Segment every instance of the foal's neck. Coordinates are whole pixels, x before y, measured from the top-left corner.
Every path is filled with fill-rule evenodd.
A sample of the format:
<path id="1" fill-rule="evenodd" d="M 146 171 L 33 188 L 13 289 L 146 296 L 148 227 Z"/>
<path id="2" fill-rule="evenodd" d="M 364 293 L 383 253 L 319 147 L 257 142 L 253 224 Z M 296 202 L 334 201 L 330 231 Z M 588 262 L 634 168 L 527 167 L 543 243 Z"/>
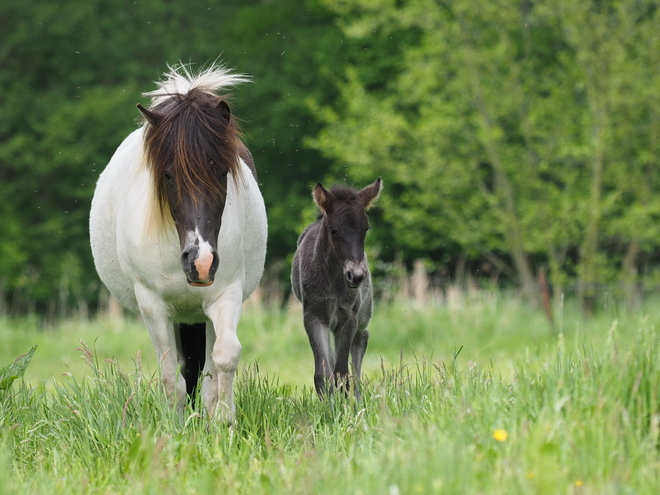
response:
<path id="1" fill-rule="evenodd" d="M 324 268 L 324 271 L 331 273 L 339 272 L 341 275 L 342 269 L 339 265 L 339 261 L 335 252 L 331 236 L 326 225 L 326 218 L 322 217 L 319 221 L 319 227 L 317 240 L 316 244 L 315 255 Z"/>

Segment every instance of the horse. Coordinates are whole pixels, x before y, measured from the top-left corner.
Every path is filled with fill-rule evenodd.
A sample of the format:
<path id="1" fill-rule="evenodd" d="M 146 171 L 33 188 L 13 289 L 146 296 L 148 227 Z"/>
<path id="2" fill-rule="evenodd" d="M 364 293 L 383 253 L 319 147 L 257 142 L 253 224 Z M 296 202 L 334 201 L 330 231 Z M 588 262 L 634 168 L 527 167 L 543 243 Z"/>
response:
<path id="1" fill-rule="evenodd" d="M 95 266 L 102 282 L 124 307 L 141 315 L 155 349 L 165 390 L 171 403 L 182 412 L 188 395 L 194 397 L 201 371 L 201 400 L 210 417 L 230 422 L 235 418 L 233 384 L 241 353 L 237 332 L 242 303 L 256 288 L 263 273 L 266 252 L 267 222 L 264 202 L 257 183 L 257 174 L 251 154 L 241 139 L 240 131 L 227 101 L 226 89 L 250 79 L 217 64 L 193 72 L 188 65 L 170 66 L 155 90 L 143 94 L 152 99 L 148 109 L 138 104 L 142 125 L 123 141 L 98 179 L 90 210 L 90 240 Z"/>
<path id="2" fill-rule="evenodd" d="M 316 221 L 308 226 L 299 237 L 292 264 L 291 281 L 294 295 L 303 305 L 303 322 L 312 350 L 315 364 L 314 383 L 317 394 L 321 397 L 343 384 L 348 392 L 349 352 L 356 380 L 359 384 L 363 358 L 368 344 L 369 334 L 367 327 L 373 313 L 373 299 L 371 277 L 364 248 L 369 222 L 366 212 L 379 196 L 382 186 L 380 176 L 374 183 L 358 191 L 347 186 L 336 186 L 328 190 L 318 182 L 313 191 L 313 199 L 321 211 Z M 330 339 L 331 333 L 334 337 L 334 351 Z"/>

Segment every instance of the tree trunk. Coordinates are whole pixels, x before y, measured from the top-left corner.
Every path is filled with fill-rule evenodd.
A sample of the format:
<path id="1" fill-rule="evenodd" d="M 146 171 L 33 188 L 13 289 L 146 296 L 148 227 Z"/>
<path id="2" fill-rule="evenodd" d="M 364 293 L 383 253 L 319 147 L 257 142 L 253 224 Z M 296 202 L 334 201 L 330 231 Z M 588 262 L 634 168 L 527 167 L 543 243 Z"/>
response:
<path id="1" fill-rule="evenodd" d="M 603 128 L 605 124 L 606 113 L 603 105 L 597 102 L 598 95 L 591 95 L 594 123 L 593 122 L 592 136 L 594 148 L 592 163 L 590 196 L 589 201 L 589 216 L 585 231 L 585 236 L 579 250 L 580 258 L 578 269 L 579 278 L 578 287 L 578 292 L 580 304 L 587 314 L 593 314 L 596 292 L 596 284 L 598 280 L 598 265 L 597 261 L 598 241 L 602 207 L 601 203 L 604 161 L 604 149 Z"/>
<path id="2" fill-rule="evenodd" d="M 527 254 L 524 249 L 523 238 L 515 206 L 513 189 L 499 161 L 499 157 L 491 155 L 496 178 L 496 182 L 501 190 L 505 213 L 508 218 L 508 227 L 505 232 L 505 237 L 510 250 L 510 254 L 521 284 L 523 293 L 534 307 L 540 307 L 541 303 L 538 286 L 531 267 Z"/>
<path id="3" fill-rule="evenodd" d="M 535 277 L 524 248 L 523 237 L 516 208 L 514 189 L 507 175 L 501 156 L 497 139 L 490 137 L 498 133 L 493 132 L 497 125 L 484 99 L 479 74 L 471 61 L 474 57 L 467 57 L 468 66 L 471 71 L 471 83 L 473 91 L 475 109 L 477 110 L 481 118 L 481 122 L 486 131 L 483 136 L 489 136 L 481 140 L 493 170 L 497 194 L 501 203 L 503 216 L 506 220 L 505 238 L 513 264 L 519 278 L 518 282 L 522 287 L 522 292 L 532 305 L 537 308 L 541 306 L 541 299 Z"/>
<path id="4" fill-rule="evenodd" d="M 637 258 L 640 251 L 640 247 L 638 242 L 634 241 L 628 244 L 626 255 L 623 261 L 623 271 L 622 276 L 624 296 L 625 305 L 629 310 L 633 310 L 639 305 L 640 297 L 639 291 L 637 285 L 637 277 L 638 273 L 637 264 Z"/>

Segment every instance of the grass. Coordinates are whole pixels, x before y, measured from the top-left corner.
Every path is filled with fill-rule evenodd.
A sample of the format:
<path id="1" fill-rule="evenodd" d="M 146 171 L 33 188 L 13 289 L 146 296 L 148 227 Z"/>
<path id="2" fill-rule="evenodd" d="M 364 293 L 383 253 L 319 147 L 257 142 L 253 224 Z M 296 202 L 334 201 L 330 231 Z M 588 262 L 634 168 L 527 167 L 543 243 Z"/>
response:
<path id="1" fill-rule="evenodd" d="M 652 302 L 632 313 L 613 309 L 586 320 L 567 307 L 553 333 L 542 316 L 531 312 L 516 299 L 484 294 L 460 302 L 427 305 L 397 304 L 378 307 L 370 329 L 372 337 L 365 362 L 366 375 L 362 402 L 339 396 L 321 402 L 312 391 L 312 360 L 297 307 L 281 311 L 259 305 L 248 305 L 239 332 L 244 351 L 236 389 L 237 421 L 231 426 L 209 424 L 191 409 L 182 418 L 169 408 L 161 389 L 146 332 L 137 321 L 60 322 L 54 329 L 39 328 L 36 322 L 0 320 L 1 366 L 38 344 L 24 382 L 16 381 L 9 390 L 0 391 L 0 476 L 3 493 L 285 493 L 289 494 L 540 493 L 657 493 L 660 482 L 660 409 L 658 399 L 660 392 L 660 312 L 654 312 Z"/>

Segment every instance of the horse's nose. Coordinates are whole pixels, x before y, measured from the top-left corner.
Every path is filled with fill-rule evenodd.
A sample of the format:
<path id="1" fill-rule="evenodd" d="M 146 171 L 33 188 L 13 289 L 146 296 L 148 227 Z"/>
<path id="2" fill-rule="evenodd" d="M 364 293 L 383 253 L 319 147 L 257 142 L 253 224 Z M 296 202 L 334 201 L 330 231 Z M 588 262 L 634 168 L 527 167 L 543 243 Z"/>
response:
<path id="1" fill-rule="evenodd" d="M 185 247 L 181 255 L 181 263 L 189 284 L 193 286 L 207 286 L 213 283 L 218 264 L 217 252 L 213 249 L 199 249 L 196 245 L 191 245 Z"/>
<path id="2" fill-rule="evenodd" d="M 358 269 L 359 268 L 354 268 L 346 271 L 345 276 L 347 285 L 352 288 L 356 288 L 360 286 L 364 278 L 365 274 L 364 270 Z"/>

